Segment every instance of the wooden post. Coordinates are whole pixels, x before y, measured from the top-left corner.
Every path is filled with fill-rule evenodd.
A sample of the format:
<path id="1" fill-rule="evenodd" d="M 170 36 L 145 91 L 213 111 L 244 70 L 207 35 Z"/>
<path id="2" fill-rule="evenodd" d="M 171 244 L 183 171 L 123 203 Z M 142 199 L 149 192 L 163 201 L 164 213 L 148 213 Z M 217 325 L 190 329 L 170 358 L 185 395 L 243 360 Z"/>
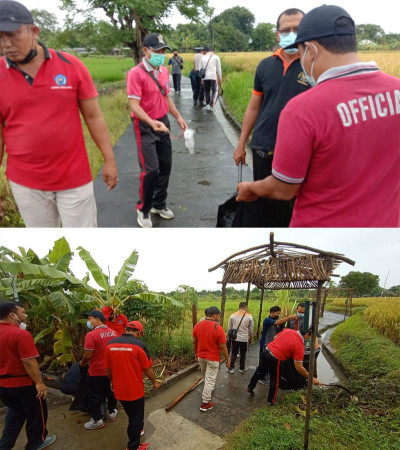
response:
<path id="1" fill-rule="evenodd" d="M 321 317 L 323 316 L 326 303 L 327 297 L 329 293 L 329 289 L 324 289 L 324 296 L 323 301 L 321 305 L 320 316 Z"/>
<path id="2" fill-rule="evenodd" d="M 220 323 L 223 328 L 224 326 L 224 315 L 226 299 L 226 283 L 223 283 L 222 286 L 222 291 L 221 310 L 221 318 Z"/>
<path id="3" fill-rule="evenodd" d="M 196 303 L 193 303 L 192 306 L 192 322 L 193 328 L 197 323 L 197 307 Z"/>
<path id="4" fill-rule="evenodd" d="M 352 314 L 352 300 L 353 290 L 350 290 L 349 297 L 349 301 L 350 313 L 350 317 Z"/>
<path id="5" fill-rule="evenodd" d="M 262 288 L 261 292 L 260 305 L 258 321 L 257 332 L 256 336 L 258 341 L 260 334 L 260 330 L 262 314 L 263 303 L 264 295 L 264 288 Z"/>
<path id="6" fill-rule="evenodd" d="M 319 319 L 319 312 L 321 300 L 322 288 L 324 281 L 318 281 L 318 287 L 316 299 L 312 305 L 312 330 L 310 350 L 309 365 L 308 372 L 309 372 L 307 388 L 307 395 L 306 416 L 305 420 L 304 443 L 304 450 L 308 450 L 309 446 L 309 442 L 310 420 L 311 415 L 313 378 L 315 361 L 315 347 L 316 335 L 318 331 Z"/>
<path id="7" fill-rule="evenodd" d="M 247 294 L 246 299 L 246 303 L 248 306 L 249 298 L 250 298 L 250 294 L 251 282 L 248 282 Z"/>

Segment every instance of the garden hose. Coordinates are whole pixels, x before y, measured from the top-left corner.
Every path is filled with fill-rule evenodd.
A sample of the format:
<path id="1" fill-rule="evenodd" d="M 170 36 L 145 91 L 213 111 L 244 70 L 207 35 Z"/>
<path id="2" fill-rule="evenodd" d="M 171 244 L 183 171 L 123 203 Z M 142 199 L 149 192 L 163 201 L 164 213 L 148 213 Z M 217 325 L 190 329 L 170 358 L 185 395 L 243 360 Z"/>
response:
<path id="1" fill-rule="evenodd" d="M 320 383 L 321 386 L 333 387 L 337 387 L 342 389 L 344 390 L 350 395 L 352 402 L 357 403 L 358 401 L 358 397 L 352 393 L 349 389 L 342 385 L 338 384 L 330 384 Z"/>

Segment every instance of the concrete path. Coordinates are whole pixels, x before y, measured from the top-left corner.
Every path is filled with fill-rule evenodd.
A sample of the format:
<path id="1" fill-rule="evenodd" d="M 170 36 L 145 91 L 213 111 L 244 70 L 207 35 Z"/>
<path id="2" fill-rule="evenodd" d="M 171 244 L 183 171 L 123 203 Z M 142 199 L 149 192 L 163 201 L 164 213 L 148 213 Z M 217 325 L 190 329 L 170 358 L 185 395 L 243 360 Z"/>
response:
<path id="1" fill-rule="evenodd" d="M 184 138 L 173 139 L 173 164 L 168 193 L 168 206 L 175 212 L 175 219 L 168 221 L 161 219 L 157 216 L 152 216 L 153 227 L 215 227 L 218 205 L 227 200 L 236 191 L 237 177 L 237 168 L 234 163 L 232 155 L 238 138 L 237 133 L 223 115 L 219 102 L 213 112 L 193 105 L 189 78 L 182 77 L 182 95 L 170 94 L 191 129 L 196 130 L 194 155 L 185 148 Z M 129 127 L 114 147 L 118 167 L 120 182 L 113 191 L 107 193 L 100 175 L 95 181 L 95 193 L 98 210 L 98 227 L 137 227 L 137 214 L 135 206 L 138 199 L 140 170 L 137 155 L 137 148 L 132 126 Z M 172 136 L 179 136 L 181 131 L 171 116 Z M 243 167 L 243 180 L 252 180 L 252 175 L 250 167 Z"/>
<path id="2" fill-rule="evenodd" d="M 224 435 L 231 432 L 257 408 L 265 406 L 269 386 L 258 383 L 254 396 L 250 396 L 245 389 L 258 363 L 259 348 L 257 343 L 250 346 L 247 361 L 248 371 L 241 373 L 237 371 L 233 374 L 227 373 L 222 363 L 213 395 L 214 410 L 204 413 L 199 410 L 201 402 L 202 384 L 192 391 L 169 413 L 165 413 L 165 407 L 179 395 L 199 377 L 199 372 L 194 372 L 168 389 L 153 397 L 146 400 L 145 436 L 142 441 L 149 442 L 151 450 L 202 449 L 216 450 L 222 448 Z M 126 438 L 127 417 L 122 408 L 115 422 L 106 424 L 103 429 L 92 431 L 84 430 L 83 425 L 88 419 L 88 415 L 81 413 L 73 413 L 68 410 L 69 403 L 58 406 L 49 405 L 48 431 L 52 434 L 57 434 L 57 439 L 51 450 L 94 450 L 99 448 L 99 442 L 104 450 L 122 450 L 126 448 L 127 436 Z M 320 331 L 326 326 L 341 322 L 344 316 L 326 311 L 321 321 Z M 23 450 L 26 440 L 25 435 L 21 433 L 15 449 Z M 0 426 L 4 425 L 4 415 L 0 420 Z M 320 377 L 323 382 L 330 380 Z M 278 400 L 280 396 L 285 394 L 279 391 Z M 68 403 L 69 398 L 64 396 Z"/>

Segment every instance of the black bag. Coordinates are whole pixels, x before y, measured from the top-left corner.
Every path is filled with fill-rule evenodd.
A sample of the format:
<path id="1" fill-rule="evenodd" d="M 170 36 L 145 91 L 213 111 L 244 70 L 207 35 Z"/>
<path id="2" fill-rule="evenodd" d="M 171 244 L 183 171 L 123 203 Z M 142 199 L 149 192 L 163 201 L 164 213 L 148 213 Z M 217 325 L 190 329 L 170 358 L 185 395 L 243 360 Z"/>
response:
<path id="1" fill-rule="evenodd" d="M 237 328 L 236 329 L 232 329 L 228 330 L 228 339 L 232 341 L 237 339 L 237 333 L 240 326 L 246 313 L 242 316 L 242 317 Z"/>
<path id="2" fill-rule="evenodd" d="M 218 209 L 217 218 L 217 222 L 216 227 L 223 227 L 221 228 L 233 227 L 233 225 L 239 204 L 236 200 L 238 193 L 236 193 L 221 205 L 219 205 Z M 238 183 L 242 182 L 242 165 L 243 164 L 239 163 L 238 170 Z"/>
<path id="3" fill-rule="evenodd" d="M 211 58 L 212 58 L 213 55 L 211 55 L 207 63 L 205 68 L 200 68 L 199 73 L 199 77 L 202 79 L 204 79 L 206 75 L 206 70 Z"/>

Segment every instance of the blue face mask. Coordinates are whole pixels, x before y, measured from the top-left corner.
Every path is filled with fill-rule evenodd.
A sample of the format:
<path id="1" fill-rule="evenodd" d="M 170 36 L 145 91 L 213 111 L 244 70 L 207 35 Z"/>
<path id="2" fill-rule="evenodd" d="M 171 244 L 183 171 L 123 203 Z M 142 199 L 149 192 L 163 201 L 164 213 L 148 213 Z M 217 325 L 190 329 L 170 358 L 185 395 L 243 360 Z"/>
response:
<path id="1" fill-rule="evenodd" d="M 297 34 L 293 32 L 289 32 L 291 33 L 285 33 L 279 34 L 280 41 L 279 42 L 281 47 L 284 48 L 287 46 L 292 45 L 295 41 L 297 37 Z M 294 49 L 290 49 L 284 50 L 285 52 L 290 54 L 294 54 L 298 52 L 298 48 L 292 48 Z"/>
<path id="2" fill-rule="evenodd" d="M 308 47 L 306 47 L 301 64 L 303 71 L 306 77 L 308 82 L 312 87 L 316 85 L 318 83 L 317 82 L 313 76 L 313 71 L 314 65 L 318 55 L 318 49 L 314 44 L 310 44 L 313 45 L 315 48 L 317 53 L 316 57 L 311 66 L 311 73 L 312 74 L 308 75 L 304 67 L 304 61 L 306 53 L 308 49 Z"/>
<path id="3" fill-rule="evenodd" d="M 91 330 L 93 329 L 93 327 L 90 321 L 86 321 L 88 322 L 86 324 L 88 329 Z"/>
<path id="4" fill-rule="evenodd" d="M 303 318 L 304 317 L 304 313 L 297 313 L 297 315 L 299 318 Z"/>
<path id="5" fill-rule="evenodd" d="M 159 67 L 163 65 L 165 58 L 165 54 L 160 54 L 151 52 L 151 56 L 149 60 L 150 64 L 155 67 Z"/>

